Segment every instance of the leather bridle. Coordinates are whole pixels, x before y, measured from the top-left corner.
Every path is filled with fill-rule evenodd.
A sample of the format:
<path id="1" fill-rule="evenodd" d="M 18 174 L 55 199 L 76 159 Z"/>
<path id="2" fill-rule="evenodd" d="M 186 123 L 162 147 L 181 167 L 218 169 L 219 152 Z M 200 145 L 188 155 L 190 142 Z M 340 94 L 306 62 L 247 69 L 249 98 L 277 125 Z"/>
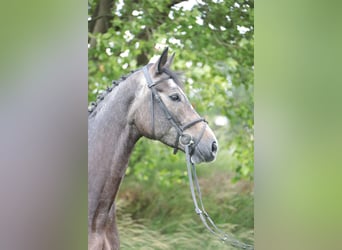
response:
<path id="1" fill-rule="evenodd" d="M 161 98 L 156 88 L 156 85 L 162 82 L 173 78 L 166 70 L 160 73 L 164 73 L 168 75 L 168 77 L 159 80 L 154 82 L 153 81 L 148 71 L 148 65 L 143 67 L 143 72 L 148 85 L 151 91 L 151 112 L 152 116 L 151 120 L 152 126 L 152 135 L 155 136 L 155 121 L 154 106 L 155 100 L 161 109 L 162 109 L 168 120 L 177 131 L 177 136 L 175 142 L 174 150 L 174 154 L 176 154 L 179 148 L 178 147 L 180 143 L 185 149 L 185 146 L 191 146 L 191 155 L 202 138 L 207 124 L 206 120 L 204 118 L 200 117 L 188 123 L 181 125 L 174 116 L 169 110 Z M 193 126 L 199 122 L 203 122 L 203 126 L 201 131 L 199 137 L 195 139 L 190 135 L 183 132 Z"/>
<path id="2" fill-rule="evenodd" d="M 199 185 L 195 166 L 191 159 L 191 155 L 203 136 L 207 123 L 204 118 L 200 117 L 188 123 L 181 125 L 171 113 L 162 100 L 155 86 L 160 83 L 173 77 L 166 71 L 162 71 L 169 76 L 159 80 L 154 83 L 148 71 L 148 67 L 147 65 L 143 67 L 143 72 L 149 88 L 151 89 L 151 93 L 152 135 L 155 136 L 154 102 L 157 102 L 170 122 L 177 132 L 177 136 L 174 148 L 174 154 L 177 152 L 179 144 L 183 145 L 185 151 L 187 166 L 190 188 L 191 194 L 194 204 L 196 213 L 200 218 L 205 227 L 222 241 L 234 247 L 242 249 L 254 250 L 254 246 L 243 243 L 218 228 L 205 209 L 202 200 L 202 196 Z M 191 135 L 184 133 L 185 130 L 200 122 L 203 122 L 203 126 L 199 136 L 194 142 L 194 140 Z"/>

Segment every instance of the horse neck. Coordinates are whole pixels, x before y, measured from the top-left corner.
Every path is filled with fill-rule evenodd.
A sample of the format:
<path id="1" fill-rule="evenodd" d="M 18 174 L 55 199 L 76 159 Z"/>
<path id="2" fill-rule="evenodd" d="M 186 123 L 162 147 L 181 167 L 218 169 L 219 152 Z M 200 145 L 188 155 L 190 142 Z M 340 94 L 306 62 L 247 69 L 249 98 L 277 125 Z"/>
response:
<path id="1" fill-rule="evenodd" d="M 98 106 L 93 116 L 91 115 L 88 120 L 88 204 L 89 208 L 88 215 L 88 223 L 94 224 L 94 220 L 99 221 L 105 221 L 105 218 L 100 219 L 104 211 L 110 211 L 122 179 L 125 173 L 131 152 L 140 135 L 134 125 L 129 124 L 128 115 L 131 106 L 134 101 L 137 83 L 134 79 L 127 79 L 106 96 L 104 100 Z"/>
<path id="2" fill-rule="evenodd" d="M 112 90 L 98 106 L 94 115 L 90 115 L 88 122 L 88 138 L 92 141 L 88 141 L 89 149 L 91 155 L 95 154 L 103 156 L 99 160 L 105 164 L 107 158 L 113 159 L 118 158 L 128 158 L 135 144 L 139 137 L 138 133 L 134 125 L 129 123 L 129 112 L 135 98 L 135 93 L 137 90 L 137 83 L 134 77 L 132 77 L 120 83 L 121 84 Z"/>

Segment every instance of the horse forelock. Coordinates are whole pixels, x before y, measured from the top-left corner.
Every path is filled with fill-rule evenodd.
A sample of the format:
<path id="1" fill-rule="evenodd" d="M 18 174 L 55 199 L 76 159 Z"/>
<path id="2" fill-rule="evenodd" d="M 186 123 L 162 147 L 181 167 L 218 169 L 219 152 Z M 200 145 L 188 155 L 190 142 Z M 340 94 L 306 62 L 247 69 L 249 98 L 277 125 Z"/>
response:
<path id="1" fill-rule="evenodd" d="M 182 78 L 183 80 L 184 76 L 182 73 L 177 71 L 173 71 L 168 68 L 164 68 L 163 71 L 165 73 L 170 76 L 177 85 L 182 89 L 184 89 L 184 84 Z"/>

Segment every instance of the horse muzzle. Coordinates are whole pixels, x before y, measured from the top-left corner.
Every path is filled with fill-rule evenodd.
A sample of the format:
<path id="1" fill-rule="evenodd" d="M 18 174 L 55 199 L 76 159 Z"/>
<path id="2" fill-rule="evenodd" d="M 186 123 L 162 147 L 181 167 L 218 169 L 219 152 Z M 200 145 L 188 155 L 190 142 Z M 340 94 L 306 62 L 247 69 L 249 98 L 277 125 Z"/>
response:
<path id="1" fill-rule="evenodd" d="M 190 146 L 190 154 L 192 163 L 199 164 L 197 163 L 206 162 L 210 162 L 215 160 L 218 150 L 218 143 L 216 138 L 214 134 L 208 126 L 206 126 L 206 128 L 202 138 L 201 137 L 199 141 L 194 141 Z"/>
<path id="2" fill-rule="evenodd" d="M 218 150 L 218 145 L 217 141 L 213 141 L 212 143 L 209 143 L 209 145 L 204 145 L 204 143 L 199 143 L 196 148 L 194 148 L 190 154 L 192 163 L 197 164 L 203 162 L 210 162 L 215 160 Z"/>

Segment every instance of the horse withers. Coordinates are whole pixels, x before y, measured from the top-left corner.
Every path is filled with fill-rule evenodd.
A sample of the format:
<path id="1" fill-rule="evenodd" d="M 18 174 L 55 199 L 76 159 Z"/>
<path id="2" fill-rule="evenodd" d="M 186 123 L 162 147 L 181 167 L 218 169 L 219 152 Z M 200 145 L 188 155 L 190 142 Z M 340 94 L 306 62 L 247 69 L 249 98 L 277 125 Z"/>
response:
<path id="1" fill-rule="evenodd" d="M 203 118 L 195 111 L 182 89 L 178 77 L 170 68 L 175 54 L 168 58 L 168 48 L 166 48 L 156 63 L 149 64 L 125 77 L 120 83 L 116 82 L 115 87 L 107 89 L 107 91 L 93 107 L 90 111 L 88 119 L 88 249 L 94 250 L 111 249 L 119 249 L 119 238 L 116 224 L 115 209 L 115 199 L 121 182 L 125 173 L 131 153 L 136 142 L 143 136 L 153 140 L 157 140 L 177 150 L 185 151 L 185 146 L 191 147 L 190 156 L 193 163 L 209 162 L 215 159 L 218 148 L 216 137 Z"/>

